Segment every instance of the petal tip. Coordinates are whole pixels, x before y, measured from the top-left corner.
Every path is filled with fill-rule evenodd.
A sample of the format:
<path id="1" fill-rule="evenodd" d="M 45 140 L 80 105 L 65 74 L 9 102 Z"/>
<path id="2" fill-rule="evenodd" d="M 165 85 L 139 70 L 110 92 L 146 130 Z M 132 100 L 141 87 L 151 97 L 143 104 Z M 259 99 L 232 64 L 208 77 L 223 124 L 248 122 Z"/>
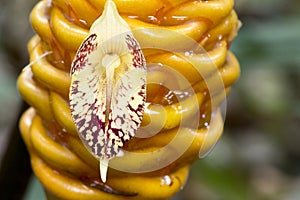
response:
<path id="1" fill-rule="evenodd" d="M 99 167 L 100 171 L 100 175 L 101 179 L 103 182 L 104 183 L 106 182 L 107 178 L 107 174 L 109 159 L 101 159 L 100 162 L 100 169 Z"/>

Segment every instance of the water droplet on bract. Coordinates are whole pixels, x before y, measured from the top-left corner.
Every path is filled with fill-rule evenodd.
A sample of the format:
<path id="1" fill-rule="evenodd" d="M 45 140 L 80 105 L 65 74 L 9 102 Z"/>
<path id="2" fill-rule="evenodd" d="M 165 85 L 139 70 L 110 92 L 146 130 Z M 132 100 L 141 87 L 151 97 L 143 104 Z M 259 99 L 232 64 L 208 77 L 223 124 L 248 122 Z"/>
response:
<path id="1" fill-rule="evenodd" d="M 165 175 L 161 180 L 161 185 L 164 186 L 164 185 L 171 186 L 173 182 L 172 181 L 171 177 L 169 175 Z"/>

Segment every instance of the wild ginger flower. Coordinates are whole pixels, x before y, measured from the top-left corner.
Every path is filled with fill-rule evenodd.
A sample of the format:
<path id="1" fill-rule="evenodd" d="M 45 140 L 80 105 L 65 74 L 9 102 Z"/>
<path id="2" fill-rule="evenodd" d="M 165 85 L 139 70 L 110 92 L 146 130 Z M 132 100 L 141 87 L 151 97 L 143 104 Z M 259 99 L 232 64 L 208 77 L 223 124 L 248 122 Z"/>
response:
<path id="1" fill-rule="evenodd" d="M 138 58 L 145 59 L 146 77 L 145 100 L 141 125 L 136 124 L 136 129 L 130 140 L 124 139 L 124 134 L 107 141 L 110 147 L 117 143 L 116 138 L 121 138 L 122 143 L 116 149 L 122 153 L 110 159 L 106 183 L 102 182 L 99 173 L 99 158 L 86 149 L 79 137 L 81 122 L 71 117 L 72 105 L 72 94 L 69 100 L 69 93 L 76 78 L 70 76 L 71 66 L 81 44 L 90 33 L 90 27 L 103 12 L 105 1 L 100 0 L 90 1 L 73 1 L 49 0 L 39 2 L 31 13 L 31 23 L 37 34 L 30 40 L 28 47 L 31 62 L 22 72 L 18 81 L 18 87 L 24 99 L 31 107 L 23 116 L 20 122 L 21 133 L 30 153 L 34 172 L 43 185 L 48 198 L 65 199 L 124 199 L 124 196 L 130 196 L 134 199 L 168 199 L 181 189 L 187 178 L 189 167 L 194 161 L 203 156 L 212 148 L 222 133 L 223 121 L 218 107 L 239 75 L 239 65 L 234 56 L 228 49 L 232 40 L 237 33 L 240 24 L 234 11 L 232 0 L 214 1 L 131 1 L 115 0 L 117 12 L 128 26 L 140 48 L 142 54 Z M 116 83 L 107 80 L 123 80 L 122 72 L 117 78 L 113 73 L 106 71 L 97 81 L 106 80 L 101 84 L 95 84 L 88 88 L 89 84 L 81 86 L 82 96 L 86 92 L 101 90 L 103 84 L 106 92 L 99 96 L 101 102 L 124 109 L 114 96 Z M 120 57 L 112 56 L 105 62 L 96 56 L 90 58 L 92 63 L 112 63 L 115 70 L 120 70 L 119 65 L 126 63 L 122 53 Z M 131 122 L 118 118 L 113 123 L 127 125 Z M 126 80 L 135 83 L 138 74 L 129 75 Z M 95 140 L 99 134 L 90 127 L 91 132 L 90 137 Z M 109 112 L 104 112 L 104 126 L 108 125 Z M 83 119 L 89 119 L 89 113 L 78 111 L 74 113 L 84 115 Z M 90 67 L 90 72 L 82 76 L 87 78 L 95 74 Z M 83 106 L 87 103 L 83 97 L 83 102 L 75 100 Z M 136 105 L 133 97 L 131 109 Z M 90 111 L 96 113 L 97 105 Z M 126 96 L 126 90 L 120 90 Z M 103 110 L 110 110 L 105 105 Z M 99 46 L 106 41 L 98 42 Z M 99 145 L 100 152 L 104 147 Z M 127 128 L 121 130 L 126 133 Z M 130 61 L 127 67 L 131 67 Z"/>

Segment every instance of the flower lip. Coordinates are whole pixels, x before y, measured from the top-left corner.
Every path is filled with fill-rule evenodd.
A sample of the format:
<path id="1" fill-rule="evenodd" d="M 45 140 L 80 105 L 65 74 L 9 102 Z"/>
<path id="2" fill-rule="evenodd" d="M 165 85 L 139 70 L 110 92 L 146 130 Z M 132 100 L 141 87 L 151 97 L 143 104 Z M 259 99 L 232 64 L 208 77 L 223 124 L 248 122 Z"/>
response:
<path id="1" fill-rule="evenodd" d="M 142 120 L 146 98 L 146 62 L 139 45 L 134 37 L 128 24 L 122 18 L 119 14 L 113 1 L 106 1 L 105 7 L 103 13 L 92 25 L 88 36 L 81 45 L 72 64 L 71 75 L 71 82 L 69 95 L 71 114 L 79 135 L 83 143 L 92 155 L 100 161 L 100 175 L 103 182 L 106 182 L 106 177 L 109 160 L 116 156 L 125 143 L 131 139 L 140 125 Z"/>

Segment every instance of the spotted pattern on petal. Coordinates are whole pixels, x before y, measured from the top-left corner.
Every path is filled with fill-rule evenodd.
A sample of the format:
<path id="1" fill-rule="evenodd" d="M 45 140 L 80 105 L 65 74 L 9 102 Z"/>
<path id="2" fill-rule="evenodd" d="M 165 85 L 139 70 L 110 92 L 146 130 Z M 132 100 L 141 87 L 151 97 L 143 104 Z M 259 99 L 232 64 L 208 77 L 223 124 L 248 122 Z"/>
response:
<path id="1" fill-rule="evenodd" d="M 101 60 L 104 56 L 102 50 L 98 47 L 96 34 L 91 34 L 83 43 L 77 53 L 72 65 L 71 74 L 70 101 L 70 105 L 72 116 L 80 137 L 87 148 L 93 155 L 99 159 L 109 159 L 117 155 L 119 151 L 129 139 L 131 139 L 140 125 L 142 120 L 146 97 L 146 64 L 145 59 L 136 40 L 129 34 L 124 37 L 124 44 L 128 50 L 123 60 L 123 63 L 118 67 L 125 67 L 117 72 L 113 77 L 110 105 L 107 106 L 107 89 L 106 85 L 109 84 L 106 75 L 106 68 L 102 64 Z M 108 113 L 105 109 L 109 109 Z"/>
<path id="2" fill-rule="evenodd" d="M 127 71 L 125 71 L 120 75 L 115 78 L 114 87 L 113 87 L 110 110 L 105 129 L 105 134 L 106 144 L 103 148 L 106 158 L 110 158 L 116 156 L 125 143 L 132 138 L 135 134 L 142 121 L 146 98 L 146 61 L 137 42 L 132 35 L 126 34 L 125 41 L 127 46 L 130 51 L 131 57 L 127 64 Z"/>
<path id="3" fill-rule="evenodd" d="M 89 61 L 87 56 L 97 49 L 98 44 L 96 40 L 97 39 L 97 35 L 95 34 L 91 34 L 91 35 L 87 37 L 80 47 L 72 64 L 71 73 L 72 74 L 76 71 L 78 71 L 82 69 L 83 67 L 87 66 Z"/>
<path id="4" fill-rule="evenodd" d="M 115 84 L 115 89 L 113 92 L 111 103 L 111 111 L 109 114 L 107 130 L 107 137 L 109 141 L 107 148 L 107 154 L 111 156 L 116 154 L 123 145 L 135 135 L 136 131 L 140 125 L 142 121 L 146 98 L 146 62 L 139 45 L 135 38 L 131 34 L 127 34 L 125 38 L 126 45 L 130 52 L 131 56 L 131 63 L 128 63 L 127 67 L 128 67 L 127 71 L 119 77 Z"/>
<path id="5" fill-rule="evenodd" d="M 135 38 L 131 35 L 127 34 L 126 36 L 126 40 L 127 46 L 133 56 L 132 63 L 135 68 L 141 68 L 145 69 L 145 60 L 144 55 L 143 55 L 139 45 Z"/>
<path id="6" fill-rule="evenodd" d="M 146 98 L 146 62 L 139 45 L 132 33 L 130 27 L 117 11 L 117 7 L 113 1 L 106 1 L 102 15 L 94 21 L 90 28 L 88 37 L 83 42 L 76 54 L 71 67 L 71 82 L 69 96 L 71 114 L 79 135 L 83 143 L 93 156 L 99 159 L 99 170 L 102 181 L 105 182 L 107 173 L 109 160 L 117 155 L 126 142 L 135 135 L 136 131 L 140 125 L 142 120 Z"/>
<path id="7" fill-rule="evenodd" d="M 106 88 L 102 86 L 105 84 L 104 74 L 99 66 L 90 66 L 85 68 L 79 73 L 74 73 L 71 84 L 70 97 L 70 106 L 73 120 L 78 130 L 79 135 L 86 147 L 90 150 L 92 154 L 98 157 L 103 154 L 102 149 L 106 142 L 104 137 L 105 133 L 105 115 L 106 105 L 105 96 Z"/>
<path id="8" fill-rule="evenodd" d="M 116 86 L 117 90 L 114 91 L 112 98 L 111 111 L 109 114 L 109 122 L 107 127 L 107 131 L 110 142 L 108 143 L 113 145 L 112 146 L 108 145 L 107 152 L 110 156 L 116 154 L 123 145 L 135 135 L 136 131 L 140 125 L 143 117 L 143 113 L 145 105 L 146 96 L 145 83 L 145 71 L 136 69 L 124 74 L 121 79 L 117 82 Z"/>

